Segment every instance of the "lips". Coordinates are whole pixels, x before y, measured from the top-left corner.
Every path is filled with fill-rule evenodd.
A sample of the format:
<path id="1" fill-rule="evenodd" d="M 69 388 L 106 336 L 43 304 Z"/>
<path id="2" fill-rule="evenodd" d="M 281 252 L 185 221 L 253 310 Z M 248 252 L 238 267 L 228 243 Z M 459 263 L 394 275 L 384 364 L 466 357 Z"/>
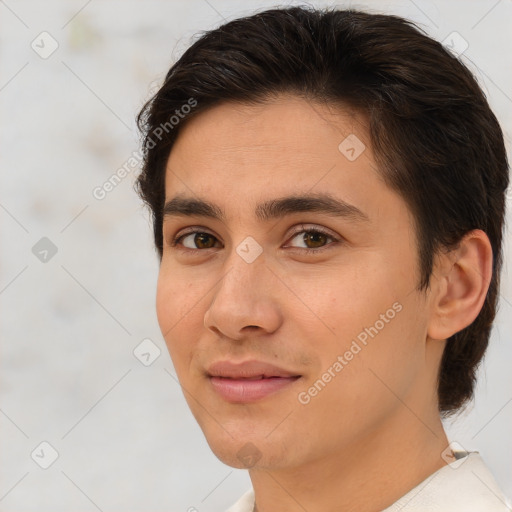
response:
<path id="1" fill-rule="evenodd" d="M 289 371 L 265 362 L 252 360 L 239 363 L 235 363 L 230 361 L 219 361 L 213 364 L 208 368 L 207 373 L 211 376 L 238 379 L 257 379 L 275 377 L 295 377 L 300 375 L 295 372 Z"/>
<path id="2" fill-rule="evenodd" d="M 257 401 L 294 383 L 301 375 L 262 361 L 248 361 L 240 363 L 236 363 L 229 361 L 220 361 L 211 365 L 206 372 L 214 390 L 227 401 L 239 403 Z"/>

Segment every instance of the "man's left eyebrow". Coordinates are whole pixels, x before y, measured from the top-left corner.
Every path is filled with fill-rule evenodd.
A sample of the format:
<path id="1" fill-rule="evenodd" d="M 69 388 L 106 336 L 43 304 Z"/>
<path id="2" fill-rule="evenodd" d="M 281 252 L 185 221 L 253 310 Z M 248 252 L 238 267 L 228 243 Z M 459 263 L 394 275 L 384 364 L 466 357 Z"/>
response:
<path id="1" fill-rule="evenodd" d="M 325 193 L 311 193 L 303 195 L 294 195 L 268 200 L 258 205 L 255 210 L 255 215 L 258 220 L 267 221 L 282 218 L 288 215 L 304 212 L 315 212 L 337 217 L 344 217 L 357 222 L 370 222 L 368 215 L 354 205 Z M 201 216 L 220 220 L 224 222 L 226 218 L 225 214 L 219 206 L 206 200 L 193 198 L 179 195 L 165 203 L 163 211 L 163 218 L 174 216 Z"/>

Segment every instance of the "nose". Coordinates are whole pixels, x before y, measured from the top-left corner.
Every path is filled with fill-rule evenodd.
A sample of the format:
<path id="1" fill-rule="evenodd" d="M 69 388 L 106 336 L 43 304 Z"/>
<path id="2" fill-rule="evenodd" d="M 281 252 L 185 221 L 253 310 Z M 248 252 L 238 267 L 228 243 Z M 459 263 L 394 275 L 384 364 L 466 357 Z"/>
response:
<path id="1" fill-rule="evenodd" d="M 271 333 L 277 330 L 282 322 L 282 314 L 278 300 L 278 290 L 276 285 L 278 281 L 261 256 L 251 263 L 245 261 L 234 252 L 227 271 L 214 289 L 212 301 L 205 314 L 204 319 L 204 326 L 217 335 L 235 340 L 240 340 L 248 336 L 262 335 Z"/>

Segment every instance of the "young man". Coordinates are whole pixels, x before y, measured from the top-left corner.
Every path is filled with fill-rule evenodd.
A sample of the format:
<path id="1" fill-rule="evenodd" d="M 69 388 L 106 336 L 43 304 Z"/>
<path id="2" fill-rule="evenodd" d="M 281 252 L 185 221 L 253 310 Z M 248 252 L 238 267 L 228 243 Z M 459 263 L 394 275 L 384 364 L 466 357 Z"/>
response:
<path id="1" fill-rule="evenodd" d="M 353 11 L 291 8 L 270 10 L 228 23 L 198 39 L 169 71 L 164 84 L 140 114 L 139 122 L 145 136 L 145 164 L 138 181 L 139 192 L 151 209 L 160 264 L 157 297 L 158 320 L 188 404 L 215 455 L 229 466 L 249 469 L 252 486 L 230 510 L 234 512 L 435 511 L 505 511 L 511 509 L 477 451 L 469 453 L 449 442 L 440 419 L 461 409 L 472 397 L 476 370 L 487 345 L 497 302 L 508 166 L 501 129 L 471 73 L 439 44 L 399 17 Z"/>

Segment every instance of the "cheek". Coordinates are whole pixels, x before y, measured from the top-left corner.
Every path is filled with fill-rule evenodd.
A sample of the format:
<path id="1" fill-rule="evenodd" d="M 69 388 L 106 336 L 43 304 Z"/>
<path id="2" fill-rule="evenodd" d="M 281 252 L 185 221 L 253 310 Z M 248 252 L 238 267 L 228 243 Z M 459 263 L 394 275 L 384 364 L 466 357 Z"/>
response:
<path id="1" fill-rule="evenodd" d="M 344 359 L 342 371 L 336 372 L 335 384 L 330 388 L 343 387 L 331 397 L 337 401 L 343 396 L 359 397 L 364 390 L 373 397 L 386 393 L 386 389 L 375 374 L 380 375 L 389 383 L 401 388 L 407 385 L 414 376 L 415 369 L 420 366 L 426 325 L 421 302 L 416 294 L 412 293 L 410 279 L 400 279 L 398 265 L 392 268 L 375 261 L 370 265 L 353 266 L 344 272 L 342 268 L 336 273 L 330 273 L 330 279 L 314 292 L 303 282 L 296 288 L 304 303 L 314 305 L 315 316 L 309 313 L 310 322 L 301 321 L 305 336 L 316 341 L 313 347 L 324 371 L 331 368 L 340 356 Z M 318 379 L 319 375 L 312 375 L 313 380 Z"/>
<path id="2" fill-rule="evenodd" d="M 302 390 L 305 394 L 300 397 L 310 402 L 302 407 L 308 424 L 317 422 L 319 417 L 323 418 L 326 438 L 334 439 L 343 431 L 346 438 L 354 438 L 370 430 L 384 418 L 399 407 L 409 394 L 422 367 L 423 355 L 418 328 L 413 325 L 415 311 L 411 304 L 402 304 L 403 308 L 379 330 L 380 323 L 376 326 L 373 312 L 358 311 L 354 306 L 354 316 L 346 315 L 337 317 L 341 334 L 336 343 L 330 344 L 327 350 L 317 351 L 321 358 L 321 372 L 312 374 Z M 382 308 L 376 307 L 376 311 L 380 312 Z M 359 339 L 366 339 L 364 344 Z M 383 314 L 388 310 L 384 307 Z"/>
<path id="3" fill-rule="evenodd" d="M 196 325 L 201 323 L 198 319 L 195 307 L 201 306 L 189 280 L 184 275 L 177 272 L 171 272 L 161 267 L 157 283 L 156 304 L 156 312 L 159 325 L 174 365 L 177 371 L 193 351 L 194 340 L 190 338 L 190 333 L 197 331 Z"/>
<path id="4" fill-rule="evenodd" d="M 353 338 L 380 319 L 380 315 L 391 309 L 399 294 L 390 283 L 397 284 L 387 275 L 383 274 L 382 267 L 378 262 L 360 262 L 359 265 L 354 264 L 326 270 L 323 274 L 317 273 L 305 279 L 295 277 L 293 290 L 295 295 L 299 300 L 293 301 L 297 308 L 295 314 L 301 313 L 302 323 L 308 318 L 308 328 L 322 338 L 323 352 L 327 345 L 341 351 Z M 396 312 L 392 310 L 389 317 Z"/>
<path id="5" fill-rule="evenodd" d="M 200 298 L 208 288 L 207 286 L 202 286 L 200 280 L 195 276 L 166 263 L 162 262 L 158 277 L 156 296 L 156 310 L 159 323 L 161 328 L 164 333 L 173 327 L 173 331 L 180 328 L 180 325 L 189 321 L 188 316 L 194 314 L 194 305 L 201 307 Z"/>
<path id="6" fill-rule="evenodd" d="M 158 322 L 163 335 L 167 339 L 167 334 L 177 319 L 177 307 L 178 303 L 177 298 L 180 294 L 179 289 L 171 285 L 171 279 L 166 276 L 166 273 L 161 270 L 157 282 L 156 305 L 156 309 Z"/>

